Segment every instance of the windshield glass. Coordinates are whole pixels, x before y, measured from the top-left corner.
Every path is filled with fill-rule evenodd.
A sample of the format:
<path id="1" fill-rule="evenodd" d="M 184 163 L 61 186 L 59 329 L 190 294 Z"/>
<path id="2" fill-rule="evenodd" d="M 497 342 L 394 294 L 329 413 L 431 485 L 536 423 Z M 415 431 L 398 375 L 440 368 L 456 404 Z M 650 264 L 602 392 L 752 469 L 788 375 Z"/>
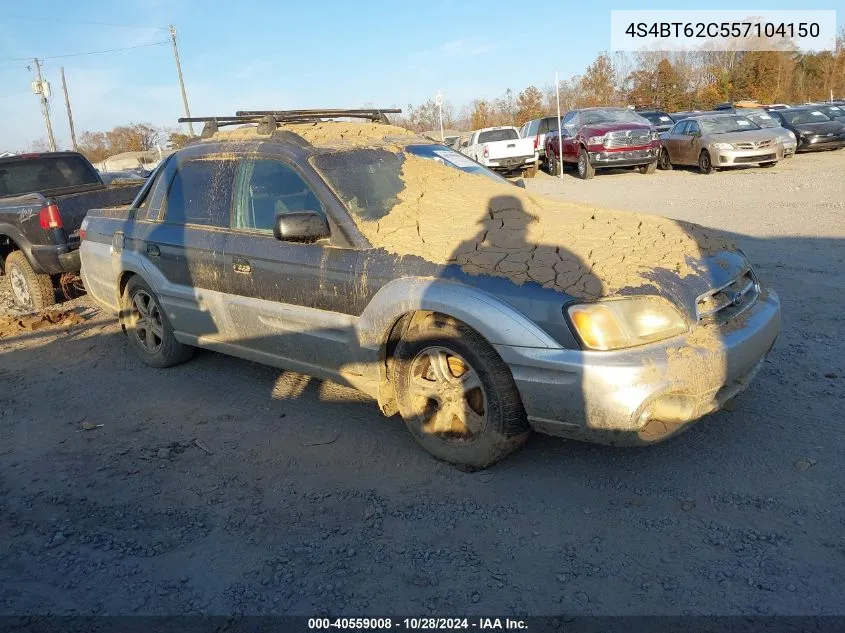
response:
<path id="1" fill-rule="evenodd" d="M 703 132 L 707 134 L 718 134 L 754 130 L 758 130 L 761 128 L 746 117 L 737 115 L 738 116 L 722 116 L 711 118 L 706 118 L 698 119 Z"/>
<path id="2" fill-rule="evenodd" d="M 761 128 L 770 128 L 779 126 L 779 122 L 771 115 L 768 112 L 761 108 L 762 109 L 753 109 L 743 110 L 743 116 L 751 120 Z"/>
<path id="3" fill-rule="evenodd" d="M 649 121 L 654 125 L 670 125 L 674 122 L 667 114 L 658 112 L 649 112 L 645 113 L 640 113 L 641 116 L 645 118 Z"/>
<path id="4" fill-rule="evenodd" d="M 485 143 L 518 139 L 519 137 L 517 130 L 510 128 L 504 128 L 506 129 L 489 130 L 479 133 L 478 143 Z"/>
<path id="5" fill-rule="evenodd" d="M 581 112 L 581 117 L 584 124 L 605 123 L 634 123 L 650 125 L 648 120 L 629 109 L 608 109 L 604 110 L 586 110 Z"/>
<path id="6" fill-rule="evenodd" d="M 0 162 L 0 196 L 11 196 L 34 192 L 43 192 L 58 189 L 100 184 L 97 172 L 79 155 L 64 155 L 62 156 L 42 156 L 35 158 L 20 158 Z"/>
<path id="7" fill-rule="evenodd" d="M 392 152 L 384 149 L 373 149 L 369 148 L 315 155 L 312 163 L 354 215 L 363 219 L 377 220 L 385 216 L 399 201 L 398 195 L 405 187 L 401 177 L 405 154 Z M 507 180 L 476 163 L 463 155 L 440 144 L 410 145 L 404 150 L 419 157 L 436 161 L 453 168 L 470 173 L 482 175 L 498 182 L 509 184 Z"/>
<path id="8" fill-rule="evenodd" d="M 845 116 L 845 109 L 839 106 L 833 105 L 829 105 L 817 108 L 831 118 Z"/>
<path id="9" fill-rule="evenodd" d="M 832 120 L 820 110 L 809 110 L 805 111 L 801 110 L 783 110 L 778 113 L 790 124 L 793 125 L 797 125 L 809 123 L 818 123 Z"/>

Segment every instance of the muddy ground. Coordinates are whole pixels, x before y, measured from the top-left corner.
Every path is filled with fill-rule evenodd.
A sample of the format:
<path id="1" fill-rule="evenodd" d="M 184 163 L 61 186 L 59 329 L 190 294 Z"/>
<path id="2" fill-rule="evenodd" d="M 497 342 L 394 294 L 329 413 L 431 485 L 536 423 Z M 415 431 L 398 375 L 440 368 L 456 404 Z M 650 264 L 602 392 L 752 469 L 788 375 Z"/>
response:
<path id="1" fill-rule="evenodd" d="M 567 173 L 562 182 L 541 175 L 528 188 L 570 199 L 657 213 L 731 231 L 784 302 L 784 331 L 762 373 L 733 406 L 664 444 L 644 449 L 615 449 L 534 436 L 523 449 L 489 471 L 467 474 L 432 459 L 415 444 L 398 419 L 383 419 L 373 403 L 349 389 L 204 351 L 178 369 L 154 370 L 135 360 L 115 323 L 81 299 L 70 305 L 85 317 L 85 324 L 10 333 L 0 342 L 0 614 L 52 613 L 107 614 L 480 614 L 845 614 L 842 585 L 845 556 L 845 435 L 841 413 L 845 409 L 845 152 L 799 157 L 775 168 L 700 176 L 694 172 L 601 174 L 586 183 Z M 8 281 L 0 279 L 0 302 L 8 303 Z"/>

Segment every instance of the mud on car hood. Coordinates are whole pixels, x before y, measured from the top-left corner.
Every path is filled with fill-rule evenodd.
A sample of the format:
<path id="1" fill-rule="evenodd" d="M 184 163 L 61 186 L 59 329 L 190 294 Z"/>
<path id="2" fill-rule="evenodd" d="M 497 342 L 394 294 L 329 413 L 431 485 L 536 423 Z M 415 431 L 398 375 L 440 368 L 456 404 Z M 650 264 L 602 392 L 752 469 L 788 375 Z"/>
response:
<path id="1" fill-rule="evenodd" d="M 688 307 L 701 294 L 736 277 L 746 263 L 732 242 L 718 232 L 688 223 L 637 213 L 610 210 L 537 196 L 519 188 L 409 155 L 402 168 L 403 190 L 399 192 L 397 203 L 381 218 L 368 220 L 358 217 L 355 222 L 373 246 L 397 255 L 416 256 L 434 264 L 458 266 L 470 276 L 504 277 L 518 285 L 533 284 L 583 300 L 623 294 L 660 294 Z"/>

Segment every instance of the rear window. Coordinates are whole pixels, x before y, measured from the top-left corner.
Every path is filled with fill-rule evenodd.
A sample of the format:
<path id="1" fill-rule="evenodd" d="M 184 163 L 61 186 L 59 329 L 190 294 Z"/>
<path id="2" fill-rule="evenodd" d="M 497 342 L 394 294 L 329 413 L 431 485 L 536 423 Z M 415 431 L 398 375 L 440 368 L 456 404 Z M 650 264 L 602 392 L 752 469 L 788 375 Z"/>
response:
<path id="1" fill-rule="evenodd" d="M 234 179 L 238 164 L 236 160 L 212 159 L 196 159 L 181 164 L 167 191 L 165 222 L 171 224 L 190 224 L 221 227 L 228 227 Z"/>
<path id="2" fill-rule="evenodd" d="M 519 138 L 518 132 L 514 129 L 508 128 L 503 129 L 483 131 L 479 134 L 478 143 L 487 143 L 492 142 L 514 140 Z"/>
<path id="3" fill-rule="evenodd" d="M 37 158 L 12 160 L 7 162 L 0 162 L 0 196 L 10 196 L 90 185 L 100 184 L 100 180 L 96 171 L 80 156 L 69 155 L 67 156 L 45 156 Z"/>

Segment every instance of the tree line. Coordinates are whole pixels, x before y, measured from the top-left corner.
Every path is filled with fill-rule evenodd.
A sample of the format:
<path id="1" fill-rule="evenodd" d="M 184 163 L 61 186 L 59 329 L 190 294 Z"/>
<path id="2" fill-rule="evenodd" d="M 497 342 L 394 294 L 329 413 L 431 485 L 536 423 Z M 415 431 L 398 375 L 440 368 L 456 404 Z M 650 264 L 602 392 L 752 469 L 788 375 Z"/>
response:
<path id="1" fill-rule="evenodd" d="M 832 93 L 835 98 L 845 98 L 845 28 L 839 28 L 834 52 L 803 53 L 796 51 L 644 51 L 633 53 L 599 54 L 584 73 L 559 81 L 561 111 L 593 106 L 630 106 L 659 109 L 670 112 L 686 110 L 707 110 L 722 102 L 751 99 L 766 103 L 799 103 L 828 100 Z M 469 129 L 500 125 L 521 125 L 531 119 L 556 113 L 556 93 L 554 83 L 541 88 L 531 85 L 516 94 L 510 89 L 496 99 L 475 99 L 458 110 L 447 100 L 443 105 L 443 123 L 446 128 Z M 417 106 L 408 105 L 403 114 L 392 117 L 393 122 L 419 132 L 439 129 L 438 111 L 433 99 Z"/>
<path id="2" fill-rule="evenodd" d="M 170 128 L 155 126 L 150 123 L 131 123 L 126 125 L 117 126 L 107 131 L 85 131 L 80 134 L 77 140 L 78 151 L 85 155 L 92 163 L 99 163 L 108 157 L 125 152 L 144 151 L 154 150 L 158 148 L 179 149 L 189 140 L 189 136 Z M 41 152 L 50 151 L 46 139 L 39 139 L 30 145 L 30 150 Z"/>

